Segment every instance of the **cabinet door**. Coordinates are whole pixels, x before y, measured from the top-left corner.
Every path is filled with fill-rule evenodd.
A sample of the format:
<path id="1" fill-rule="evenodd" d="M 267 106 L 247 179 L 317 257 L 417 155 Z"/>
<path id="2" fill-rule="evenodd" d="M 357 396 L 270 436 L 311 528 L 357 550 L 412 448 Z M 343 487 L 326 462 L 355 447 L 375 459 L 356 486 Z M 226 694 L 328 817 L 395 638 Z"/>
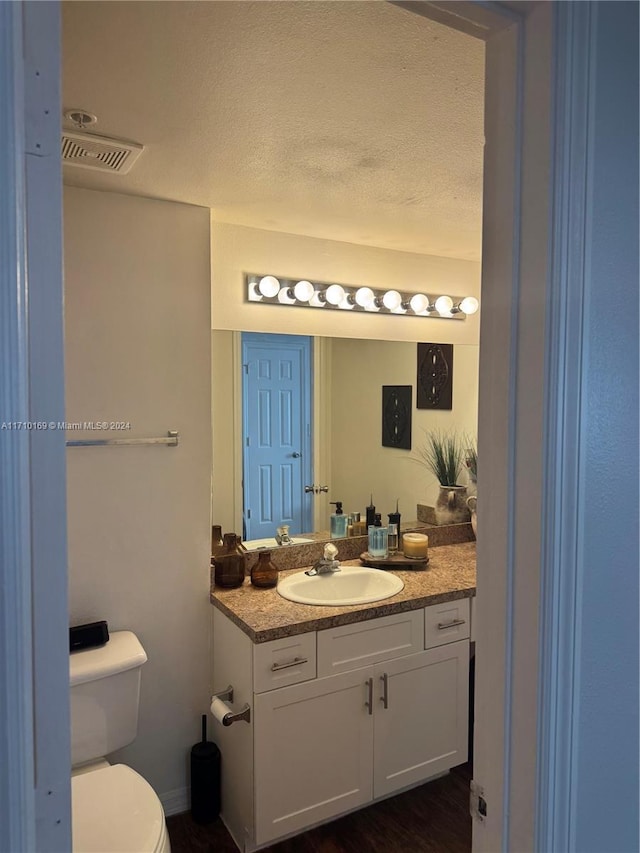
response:
<path id="1" fill-rule="evenodd" d="M 429 778 L 467 760 L 469 642 L 463 641 L 376 665 L 374 669 L 375 696 L 374 737 L 374 797 L 382 796 Z"/>
<path id="2" fill-rule="evenodd" d="M 372 798 L 373 754 L 373 707 L 368 706 L 369 696 L 373 706 L 373 667 L 350 672 L 280 689 L 254 696 L 255 794 L 255 843 L 262 844 L 369 802 Z"/>

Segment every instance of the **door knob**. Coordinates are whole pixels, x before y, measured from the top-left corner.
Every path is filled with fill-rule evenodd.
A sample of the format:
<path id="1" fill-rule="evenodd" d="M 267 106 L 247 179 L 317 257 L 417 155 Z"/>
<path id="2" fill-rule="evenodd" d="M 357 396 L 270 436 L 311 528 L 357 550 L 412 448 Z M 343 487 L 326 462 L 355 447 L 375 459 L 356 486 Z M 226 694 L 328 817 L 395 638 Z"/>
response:
<path id="1" fill-rule="evenodd" d="M 324 486 L 319 486 L 317 492 L 320 493 L 328 493 L 329 489 L 330 488 L 326 485 Z"/>
<path id="2" fill-rule="evenodd" d="M 304 488 L 304 492 L 306 493 L 310 493 L 314 492 L 314 485 L 312 484 L 310 485 L 305 485 Z"/>
<path id="3" fill-rule="evenodd" d="M 301 453 L 297 452 L 293 452 L 292 455 L 293 458 L 299 458 L 301 457 Z"/>

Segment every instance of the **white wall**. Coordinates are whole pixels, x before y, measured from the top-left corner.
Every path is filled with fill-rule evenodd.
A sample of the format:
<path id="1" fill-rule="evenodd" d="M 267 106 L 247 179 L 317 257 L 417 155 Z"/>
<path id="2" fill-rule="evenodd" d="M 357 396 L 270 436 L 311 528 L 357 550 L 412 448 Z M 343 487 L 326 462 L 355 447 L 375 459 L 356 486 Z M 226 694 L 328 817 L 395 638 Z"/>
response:
<path id="1" fill-rule="evenodd" d="M 199 737 L 199 715 L 207 710 L 209 691 L 209 499 L 211 462 L 209 211 L 200 208 L 128 196 L 67 188 L 64 197 L 67 420 L 72 421 L 131 421 L 126 437 L 161 436 L 172 428 L 180 431 L 180 447 L 70 448 L 67 452 L 70 609 L 71 625 L 106 618 L 112 631 L 129 627 L 138 634 L 150 659 L 143 669 L 139 733 L 135 742 L 116 756 L 142 773 L 163 798 L 169 812 L 186 808 L 188 747 Z M 72 433 L 73 437 L 106 437 L 106 433 Z"/>
<path id="2" fill-rule="evenodd" d="M 409 292 L 447 293 L 453 296 L 480 295 L 480 264 L 476 262 L 409 253 L 219 223 L 211 220 L 212 285 L 212 328 L 264 332 L 291 333 L 343 337 L 478 344 L 479 313 L 461 322 L 430 318 L 364 314 L 341 311 L 323 311 L 300 307 L 286 307 L 245 302 L 244 273 L 271 273 L 285 277 L 297 277 L 380 288 L 394 288 Z"/>

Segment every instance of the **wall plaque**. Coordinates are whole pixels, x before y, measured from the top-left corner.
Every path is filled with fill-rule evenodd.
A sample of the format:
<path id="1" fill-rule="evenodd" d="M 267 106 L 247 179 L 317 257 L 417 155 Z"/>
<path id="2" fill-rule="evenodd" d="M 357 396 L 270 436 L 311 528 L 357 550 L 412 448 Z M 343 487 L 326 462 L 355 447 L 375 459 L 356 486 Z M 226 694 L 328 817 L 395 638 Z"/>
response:
<path id="1" fill-rule="evenodd" d="M 453 344 L 417 343 L 417 409 L 431 409 L 452 410 L 453 356 Z"/>
<path id="2" fill-rule="evenodd" d="M 411 450 L 411 445 L 412 386 L 382 386 L 382 446 Z"/>

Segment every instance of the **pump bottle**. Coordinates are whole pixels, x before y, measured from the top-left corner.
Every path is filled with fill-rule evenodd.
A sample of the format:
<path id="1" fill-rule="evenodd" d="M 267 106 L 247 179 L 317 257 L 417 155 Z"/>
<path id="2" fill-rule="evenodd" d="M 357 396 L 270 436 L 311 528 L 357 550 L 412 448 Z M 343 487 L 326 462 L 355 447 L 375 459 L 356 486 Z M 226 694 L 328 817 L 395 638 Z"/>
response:
<path id="1" fill-rule="evenodd" d="M 347 534 L 347 516 L 343 515 L 342 503 L 341 501 L 329 502 L 336 507 L 335 513 L 330 516 L 330 534 L 331 538 L 344 538 Z"/>

